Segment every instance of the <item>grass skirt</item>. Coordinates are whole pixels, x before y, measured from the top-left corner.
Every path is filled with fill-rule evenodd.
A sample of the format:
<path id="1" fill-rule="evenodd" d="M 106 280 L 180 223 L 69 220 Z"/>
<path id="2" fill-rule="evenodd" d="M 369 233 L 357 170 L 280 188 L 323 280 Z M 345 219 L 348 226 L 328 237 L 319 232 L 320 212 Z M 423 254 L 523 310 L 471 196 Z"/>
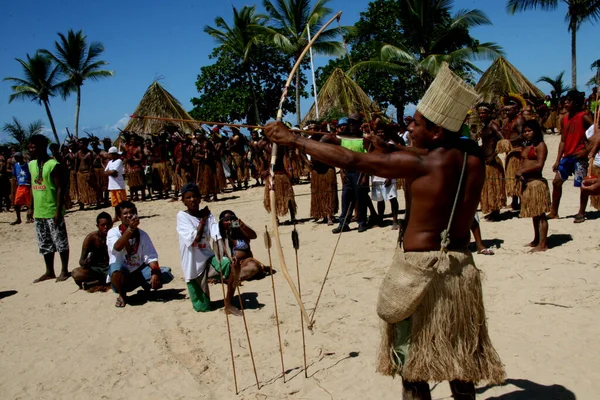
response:
<path id="1" fill-rule="evenodd" d="M 102 168 L 94 168 L 94 170 L 100 190 L 103 192 L 108 191 L 108 176 L 104 174 L 104 169 Z"/>
<path id="2" fill-rule="evenodd" d="M 95 204 L 97 201 L 97 178 L 94 172 L 78 172 L 77 175 L 78 199 L 80 203 L 87 205 Z"/>
<path id="3" fill-rule="evenodd" d="M 212 166 L 206 163 L 201 165 L 200 170 L 200 178 L 198 182 L 200 193 L 204 196 L 218 194 L 220 191 L 219 183 L 215 165 Z"/>
<path id="4" fill-rule="evenodd" d="M 143 171 L 140 167 L 135 169 L 130 169 L 128 173 L 127 179 L 127 183 L 130 189 L 138 188 L 140 187 L 144 187 L 145 183 Z"/>
<path id="5" fill-rule="evenodd" d="M 406 191 L 406 179 L 404 178 L 397 178 L 396 181 L 397 190 L 402 190 Z"/>
<path id="6" fill-rule="evenodd" d="M 546 179 L 536 180 L 528 181 L 524 186 L 520 215 L 521 218 L 530 218 L 537 217 L 550 211 L 551 201 L 549 187 Z"/>
<path id="7" fill-rule="evenodd" d="M 219 191 L 220 192 L 227 187 L 227 181 L 224 168 L 221 160 L 217 160 L 216 163 L 216 172 Z"/>
<path id="8" fill-rule="evenodd" d="M 521 162 L 520 155 L 521 149 L 513 149 L 507 156 L 505 161 L 506 193 L 507 197 L 517 196 L 521 198 L 521 187 L 520 183 L 516 178 L 516 174 L 520 168 Z"/>
<path id="9" fill-rule="evenodd" d="M 329 168 L 325 174 L 320 174 L 315 171 L 312 171 L 311 176 L 311 200 L 310 217 L 318 219 L 331 217 L 338 212 L 339 204 L 337 189 L 337 182 L 335 170 L 334 168 Z"/>
<path id="10" fill-rule="evenodd" d="M 71 202 L 75 203 L 79 201 L 78 189 L 77 182 L 77 175 L 76 171 L 72 170 L 70 170 L 69 175 L 69 195 Z"/>
<path id="11" fill-rule="evenodd" d="M 598 210 L 600 210 L 600 195 L 595 195 L 597 196 L 590 196 L 590 202 L 591 206 Z M 592 175 L 594 175 L 598 177 L 600 177 L 600 168 L 599 168 L 594 165 L 592 167 Z"/>
<path id="12" fill-rule="evenodd" d="M 422 280 L 416 279 L 422 288 L 416 307 L 409 320 L 397 324 L 385 323 L 378 361 L 378 372 L 388 375 L 400 373 L 406 381 L 447 381 L 458 380 L 476 383 L 482 381 L 497 385 L 505 380 L 504 367 L 489 338 L 483 300 L 480 272 L 475 266 L 472 254 L 468 251 L 450 251 L 444 254 L 440 261 L 440 251 L 404 253 L 399 247 L 384 281 L 390 276 L 401 275 L 404 269 L 420 270 Z M 393 302 L 404 296 L 403 290 L 395 293 L 389 292 Z M 378 311 L 387 305 L 380 291 Z M 398 337 L 398 326 L 405 326 L 406 337 Z M 405 286 L 410 292 L 410 281 L 399 279 L 400 283 L 409 283 Z M 403 357 L 397 353 L 406 349 Z M 398 363 L 404 357 L 404 364 Z"/>
<path id="13" fill-rule="evenodd" d="M 495 162 L 491 164 L 486 164 L 486 177 L 482 191 L 481 198 L 482 213 L 487 214 L 499 210 L 506 205 L 506 192 L 504 176 L 504 170 L 500 158 L 496 156 Z"/>
<path id="14" fill-rule="evenodd" d="M 509 153 L 512 149 L 512 145 L 510 141 L 506 139 L 503 139 L 498 141 L 495 151 L 500 154 L 507 153 Z"/>
<path id="15" fill-rule="evenodd" d="M 169 191 L 171 188 L 171 173 L 167 162 L 162 162 L 158 163 L 152 163 L 152 189 L 155 191 Z"/>
<path id="16" fill-rule="evenodd" d="M 249 172 L 245 157 L 238 153 L 232 152 L 233 163 L 235 166 L 237 174 L 237 181 L 239 185 L 241 182 L 249 180 Z"/>
<path id="17" fill-rule="evenodd" d="M 290 177 L 284 173 L 279 174 L 275 174 L 274 186 L 275 194 L 277 216 L 282 217 L 289 213 L 290 202 L 294 211 L 297 211 L 297 206 L 295 200 L 293 188 Z M 264 207 L 267 212 L 271 213 L 270 194 L 270 182 L 271 178 L 270 176 L 265 180 Z"/>
<path id="18" fill-rule="evenodd" d="M 179 192 L 182 188 L 183 186 L 186 182 L 186 170 L 182 167 L 179 168 L 179 173 L 176 172 L 176 166 L 173 166 L 172 175 L 172 180 L 175 192 Z"/>

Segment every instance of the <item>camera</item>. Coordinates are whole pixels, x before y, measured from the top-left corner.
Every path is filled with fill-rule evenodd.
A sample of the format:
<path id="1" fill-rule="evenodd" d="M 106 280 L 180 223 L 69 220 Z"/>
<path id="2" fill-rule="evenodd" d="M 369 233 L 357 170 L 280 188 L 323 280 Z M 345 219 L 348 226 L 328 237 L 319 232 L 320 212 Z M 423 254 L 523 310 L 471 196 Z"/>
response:
<path id="1" fill-rule="evenodd" d="M 231 228 L 238 228 L 240 227 L 240 223 L 238 219 L 232 219 L 230 224 Z"/>

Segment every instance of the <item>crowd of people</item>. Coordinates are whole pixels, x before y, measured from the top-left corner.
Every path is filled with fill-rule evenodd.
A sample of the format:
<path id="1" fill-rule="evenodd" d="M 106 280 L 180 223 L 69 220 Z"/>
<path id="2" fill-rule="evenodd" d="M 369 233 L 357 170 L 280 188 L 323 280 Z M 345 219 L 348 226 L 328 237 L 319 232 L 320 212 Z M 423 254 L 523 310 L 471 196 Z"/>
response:
<path id="1" fill-rule="evenodd" d="M 383 115 L 352 114 L 334 121 L 309 122 L 303 131 L 277 122 L 253 130 L 248 138 L 235 127 L 228 132 L 217 126 L 185 135 L 172 129 L 147 138 L 124 132 L 117 141 L 80 138 L 59 146 L 40 134 L 30 137 L 27 155 L 15 150 L 0 156 L 0 207 L 13 208 L 17 218 L 12 225 L 22 223 L 21 211 L 27 207 L 27 223 L 34 223 L 40 252 L 44 257 L 46 272 L 33 282 L 73 279 L 81 288 L 110 287 L 117 294 L 116 307 L 125 307 L 128 293 L 140 287 L 148 294 L 174 279 L 169 267 L 162 266 L 149 234 L 141 229 L 136 202 L 164 198 L 181 199 L 185 208 L 176 215 L 182 269 L 192 306 L 198 312 L 211 311 L 209 283 L 226 284 L 225 312 L 239 314 L 232 302 L 238 284 L 266 271 L 262 263 L 253 257 L 250 245 L 257 233 L 228 209 L 215 218 L 208 207 L 200 208 L 201 201 L 217 201 L 223 192 L 247 189 L 252 178 L 255 186 L 265 186 L 263 207 L 269 212 L 273 206 L 279 218 L 298 215 L 293 185 L 311 182 L 310 218 L 333 226 L 334 235 L 349 230 L 354 221 L 360 233 L 384 224 L 386 201 L 391 207 L 391 229 L 400 233 L 398 249 L 379 296 L 378 314 L 389 324 L 379 371 L 391 374 L 403 369 L 405 392 L 422 399 L 427 380 L 452 380 L 452 393 L 473 393 L 473 382 L 485 379 L 495 382 L 503 377 L 502 365 L 487 336 L 479 275 L 467 246 L 473 233 L 479 254 L 494 254 L 482 244 L 477 211 L 480 206 L 486 220 L 498 221 L 507 205 L 533 221 L 532 251 L 547 250 L 548 220 L 558 218 L 563 183 L 571 176 L 581 192 L 580 209 L 573 222 L 583 223 L 590 193 L 593 207 L 600 207 L 596 180 L 600 159 L 595 156 L 593 113 L 599 108 L 595 98 L 573 90 L 560 100 L 552 96 L 537 100 L 516 94 L 506 94 L 496 103 L 476 103 L 477 94 L 467 88 L 440 90 L 437 78 L 412 116 L 393 124 Z M 102 211 L 96 218 L 97 230 L 86 236 L 77 268 L 68 272 L 69 246 L 64 211 L 77 204 L 80 208 L 114 206 L 114 216 Z M 473 336 L 462 338 L 470 344 L 449 342 L 453 348 L 431 348 L 432 335 L 452 336 L 453 325 L 479 326 Z M 544 133 L 562 135 L 553 169 L 552 193 L 542 173 L 549 153 L 544 141 Z M 471 320 L 447 321 L 461 307 L 475 310 Z M 452 96 L 452 90 L 468 100 L 440 105 L 435 99 Z M 399 221 L 398 189 L 404 190 L 405 218 Z M 481 343 L 476 355 L 461 347 L 460 358 L 448 355 L 464 345 L 473 348 L 472 343 Z M 459 301 L 436 308 L 436 298 L 446 295 Z M 280 145 L 271 176 L 270 157 L 273 143 Z M 54 260 L 57 251 L 61 261 L 60 275 L 55 275 Z M 426 369 L 426 365 L 448 361 L 439 369 Z M 431 327 L 424 316 L 433 316 L 439 325 Z M 271 204 L 269 189 L 275 187 L 275 204 Z M 411 336 L 411 353 L 406 354 L 406 341 Z M 418 305 L 406 303 L 412 293 Z M 434 269 L 422 276 L 424 264 Z M 447 80 L 458 80 L 448 69 Z M 427 285 L 434 287 L 422 300 Z M 407 273 L 414 281 L 406 287 Z M 469 296 L 474 304 L 461 304 Z M 409 294 L 399 301 L 397 293 Z M 341 183 L 341 201 L 337 182 Z"/>

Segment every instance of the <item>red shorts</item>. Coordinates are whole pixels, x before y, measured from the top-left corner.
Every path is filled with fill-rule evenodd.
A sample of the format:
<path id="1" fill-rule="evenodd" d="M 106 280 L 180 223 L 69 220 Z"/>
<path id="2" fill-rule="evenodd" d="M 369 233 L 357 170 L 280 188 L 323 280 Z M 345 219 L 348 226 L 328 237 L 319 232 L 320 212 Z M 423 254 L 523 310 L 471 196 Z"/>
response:
<path id="1" fill-rule="evenodd" d="M 15 195 L 14 202 L 13 202 L 15 206 L 30 206 L 31 198 L 31 186 L 22 185 L 17 187 Z"/>

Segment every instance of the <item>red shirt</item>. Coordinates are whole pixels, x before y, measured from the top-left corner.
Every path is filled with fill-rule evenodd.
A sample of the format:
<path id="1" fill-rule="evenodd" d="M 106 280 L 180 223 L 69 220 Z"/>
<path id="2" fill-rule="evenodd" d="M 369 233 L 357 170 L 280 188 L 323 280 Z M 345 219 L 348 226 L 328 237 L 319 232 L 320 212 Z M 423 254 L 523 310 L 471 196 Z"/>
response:
<path id="1" fill-rule="evenodd" d="M 585 134 L 584 117 L 588 112 L 582 111 L 573 116 L 572 118 L 569 118 L 569 114 L 565 115 L 562 121 L 562 128 L 566 135 L 563 156 L 570 156 L 575 155 L 585 149 L 586 136 Z"/>

